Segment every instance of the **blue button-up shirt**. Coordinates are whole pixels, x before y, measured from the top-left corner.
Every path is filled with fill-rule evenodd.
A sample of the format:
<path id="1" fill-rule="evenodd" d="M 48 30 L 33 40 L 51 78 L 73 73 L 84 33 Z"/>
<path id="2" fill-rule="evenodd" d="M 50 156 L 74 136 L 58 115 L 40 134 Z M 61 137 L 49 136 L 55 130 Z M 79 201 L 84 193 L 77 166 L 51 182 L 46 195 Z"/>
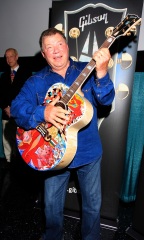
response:
<path id="1" fill-rule="evenodd" d="M 26 82 L 21 90 L 19 94 L 12 103 L 11 108 L 11 115 L 15 118 L 17 125 L 27 130 L 35 128 L 39 123 L 44 122 L 44 113 L 45 107 L 43 104 L 45 97 L 46 93 L 50 87 L 54 84 L 59 82 L 64 84 L 69 87 L 79 75 L 86 65 L 88 63 L 80 62 L 75 62 L 70 59 L 70 65 L 67 70 L 66 74 L 64 78 L 60 75 L 52 71 L 50 66 L 45 67 L 44 69 L 30 77 Z M 75 155 L 72 161 L 68 167 L 73 168 L 78 167 L 89 163 L 93 161 L 97 161 L 102 155 L 102 147 L 97 124 L 97 105 L 111 105 L 115 95 L 113 83 L 110 79 L 108 74 L 104 77 L 100 79 L 96 79 L 94 71 L 83 84 L 81 89 L 83 93 L 85 98 L 92 104 L 93 108 L 93 116 L 91 121 L 85 127 L 78 131 L 77 140 L 77 150 Z"/>

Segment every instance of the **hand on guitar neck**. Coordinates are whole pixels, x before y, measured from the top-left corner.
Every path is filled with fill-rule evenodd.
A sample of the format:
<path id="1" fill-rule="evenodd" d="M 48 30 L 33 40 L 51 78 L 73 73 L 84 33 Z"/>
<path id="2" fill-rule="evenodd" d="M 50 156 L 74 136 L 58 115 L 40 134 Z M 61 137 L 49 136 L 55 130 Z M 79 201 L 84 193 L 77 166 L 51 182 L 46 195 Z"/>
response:
<path id="1" fill-rule="evenodd" d="M 100 49 L 93 54 L 93 58 L 96 62 L 96 70 L 97 78 L 101 78 L 105 76 L 108 70 L 108 64 L 111 57 L 110 53 L 108 49 L 109 48 L 102 48 Z"/>
<path id="2" fill-rule="evenodd" d="M 55 127 L 61 131 L 63 130 L 64 124 L 65 126 L 68 120 L 69 120 L 69 116 L 68 115 L 70 114 L 68 110 L 65 109 L 60 106 L 56 106 L 56 105 L 60 99 L 60 96 L 58 96 L 52 100 L 48 105 L 47 103 L 44 113 L 44 117 L 46 122 L 50 123 L 55 126 Z"/>

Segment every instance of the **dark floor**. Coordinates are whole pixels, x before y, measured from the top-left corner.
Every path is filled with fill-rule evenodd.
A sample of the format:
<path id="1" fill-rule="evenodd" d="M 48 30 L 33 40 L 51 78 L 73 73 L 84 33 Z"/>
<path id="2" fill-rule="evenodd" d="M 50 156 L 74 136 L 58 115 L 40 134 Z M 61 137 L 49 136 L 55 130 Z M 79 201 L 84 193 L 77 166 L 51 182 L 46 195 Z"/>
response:
<path id="1" fill-rule="evenodd" d="M 40 192 L 42 183 L 41 173 L 38 172 L 30 168 L 24 164 L 20 162 L 15 163 L 11 164 L 6 164 L 5 160 L 0 158 L 0 240 L 38 240 L 40 237 L 43 230 L 43 210 L 42 205 L 40 200 L 41 196 Z M 101 228 L 101 239 L 104 240 L 126 240 L 132 240 L 132 238 L 126 234 L 126 229 L 131 226 L 134 203 L 126 204 L 121 202 L 119 207 L 118 222 L 118 230 L 114 231 L 109 228 Z M 80 240 L 80 220 L 75 218 L 65 216 L 64 227 L 64 240 Z"/>

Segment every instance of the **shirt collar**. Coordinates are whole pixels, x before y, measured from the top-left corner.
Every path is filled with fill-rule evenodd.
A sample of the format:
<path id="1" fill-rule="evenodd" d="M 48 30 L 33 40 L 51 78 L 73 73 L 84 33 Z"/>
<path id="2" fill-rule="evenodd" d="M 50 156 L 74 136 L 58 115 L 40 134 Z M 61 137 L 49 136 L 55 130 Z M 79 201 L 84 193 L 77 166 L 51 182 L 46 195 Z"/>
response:
<path id="1" fill-rule="evenodd" d="M 13 69 L 10 69 L 16 71 L 16 73 L 19 67 L 19 65 Z"/>

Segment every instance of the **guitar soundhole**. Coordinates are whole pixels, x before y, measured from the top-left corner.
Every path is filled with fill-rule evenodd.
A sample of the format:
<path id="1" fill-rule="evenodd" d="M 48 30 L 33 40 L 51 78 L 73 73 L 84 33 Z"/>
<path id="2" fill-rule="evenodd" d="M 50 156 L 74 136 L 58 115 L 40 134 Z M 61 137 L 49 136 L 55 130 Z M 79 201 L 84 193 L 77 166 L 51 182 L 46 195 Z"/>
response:
<path id="1" fill-rule="evenodd" d="M 67 110 L 68 109 L 67 105 L 60 101 L 58 102 L 57 102 L 55 106 L 57 106 L 58 108 L 58 106 L 62 107 L 62 108 Z"/>

